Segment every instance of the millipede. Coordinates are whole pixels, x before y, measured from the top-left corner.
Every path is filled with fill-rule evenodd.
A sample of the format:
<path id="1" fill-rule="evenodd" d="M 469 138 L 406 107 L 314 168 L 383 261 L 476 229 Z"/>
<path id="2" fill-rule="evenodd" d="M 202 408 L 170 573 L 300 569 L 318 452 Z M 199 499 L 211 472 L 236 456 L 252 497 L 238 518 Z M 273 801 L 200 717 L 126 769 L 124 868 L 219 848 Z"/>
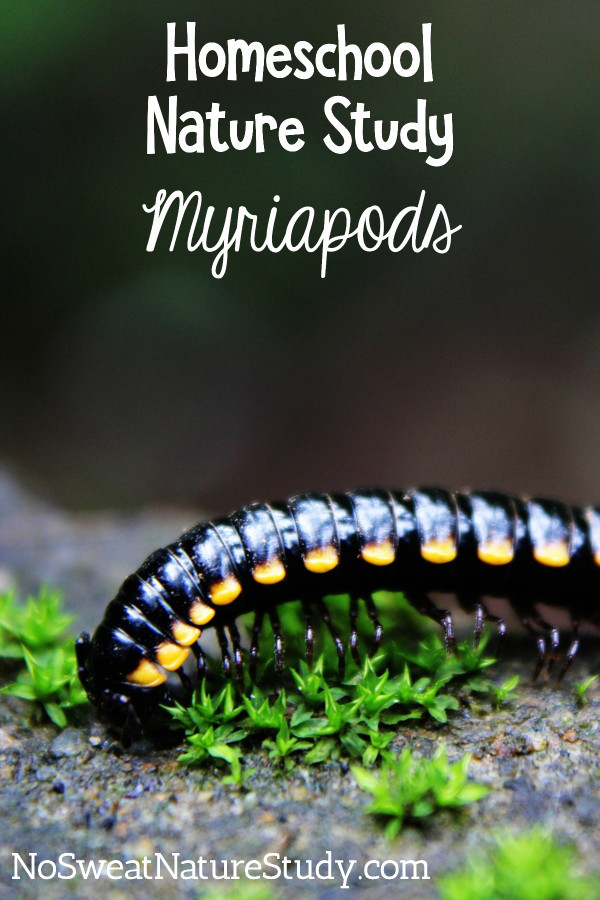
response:
<path id="1" fill-rule="evenodd" d="M 366 489 L 341 494 L 305 493 L 281 503 L 251 503 L 225 518 L 199 523 L 173 543 L 152 553 L 123 583 L 93 635 L 83 632 L 76 643 L 79 677 L 92 703 L 118 727 L 142 729 L 160 705 L 170 700 L 168 673 L 176 673 L 188 696 L 193 685 L 183 666 L 191 651 L 195 655 L 199 680 L 205 676 L 208 662 L 199 642 L 204 630 L 214 627 L 225 672 L 243 682 L 244 658 L 236 619 L 243 613 L 254 612 L 248 656 L 250 679 L 255 679 L 262 623 L 267 616 L 273 630 L 276 672 L 282 673 L 285 646 L 277 607 L 300 599 L 304 616 L 307 660 L 313 662 L 316 617 L 322 621 L 336 648 L 340 674 L 344 671 L 345 647 L 323 598 L 329 594 L 349 595 L 349 651 L 359 662 L 358 612 L 362 602 L 374 629 L 373 647 L 378 648 L 383 634 L 372 594 L 384 590 L 403 593 L 412 606 L 441 625 L 448 653 L 456 649 L 452 613 L 436 606 L 430 595 L 436 591 L 455 595 L 461 608 L 474 614 L 474 645 L 479 643 L 484 621 L 494 623 L 502 640 L 506 630 L 504 619 L 489 612 L 483 598 L 504 597 L 536 640 L 538 652 L 534 678 L 546 667 L 548 673 L 559 658 L 559 630 L 542 618 L 536 604 L 567 609 L 572 619 L 572 638 L 557 675 L 560 682 L 578 651 L 580 622 L 600 623 L 600 508 L 570 506 L 555 500 L 513 497 L 497 492 L 453 492 L 436 487 L 405 491 Z"/>

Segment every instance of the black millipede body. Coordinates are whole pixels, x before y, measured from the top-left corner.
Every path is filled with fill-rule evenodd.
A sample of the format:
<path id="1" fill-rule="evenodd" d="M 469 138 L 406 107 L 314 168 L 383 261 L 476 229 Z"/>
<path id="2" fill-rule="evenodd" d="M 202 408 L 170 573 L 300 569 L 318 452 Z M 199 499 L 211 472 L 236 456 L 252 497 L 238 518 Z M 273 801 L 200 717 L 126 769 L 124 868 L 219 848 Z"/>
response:
<path id="1" fill-rule="evenodd" d="M 322 618 L 335 643 L 342 671 L 345 650 L 322 600 L 326 594 L 349 594 L 350 650 L 356 659 L 358 602 L 363 601 L 375 630 L 375 644 L 379 644 L 381 629 L 371 594 L 379 590 L 402 591 L 414 607 L 442 625 L 448 650 L 455 646 L 451 613 L 437 608 L 428 595 L 436 590 L 456 594 L 462 608 L 475 612 L 475 643 L 479 640 L 484 620 L 496 622 L 501 637 L 505 629 L 503 619 L 489 614 L 481 597 L 505 597 L 538 641 L 538 672 L 558 658 L 558 631 L 541 618 L 536 603 L 568 608 L 573 622 L 573 638 L 559 674 L 561 679 L 578 649 L 578 626 L 582 619 L 598 625 L 600 589 L 600 508 L 576 508 L 553 500 L 520 499 L 494 492 L 452 492 L 434 487 L 403 492 L 381 489 L 360 490 L 343 494 L 310 493 L 297 496 L 283 503 L 254 503 L 216 521 L 200 523 L 167 547 L 155 551 L 123 583 L 92 638 L 84 632 L 77 642 L 79 675 L 91 701 L 117 724 L 144 723 L 161 702 L 168 701 L 167 673 L 176 671 L 187 690 L 191 685 L 182 667 L 191 649 L 196 656 L 200 678 L 205 672 L 205 659 L 198 640 L 205 629 L 215 627 L 226 672 L 231 670 L 230 643 L 238 676 L 242 671 L 242 652 L 235 620 L 242 612 L 256 613 L 249 652 L 251 677 L 256 669 L 259 633 L 265 614 L 270 618 L 274 632 L 276 667 L 282 668 L 283 642 L 276 607 L 291 600 L 301 600 L 306 620 L 307 657 L 313 659 L 313 610 Z M 544 634 L 550 637 L 551 650 L 547 653 Z"/>

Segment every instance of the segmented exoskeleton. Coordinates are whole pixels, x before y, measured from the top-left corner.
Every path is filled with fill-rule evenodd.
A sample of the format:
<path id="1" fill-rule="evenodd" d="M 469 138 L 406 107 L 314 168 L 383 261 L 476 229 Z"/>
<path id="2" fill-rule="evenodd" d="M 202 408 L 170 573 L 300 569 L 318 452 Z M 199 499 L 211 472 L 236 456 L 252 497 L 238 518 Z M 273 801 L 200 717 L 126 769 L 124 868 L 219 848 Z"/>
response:
<path id="1" fill-rule="evenodd" d="M 595 598 L 600 596 L 600 509 L 571 507 L 556 501 L 515 498 L 496 492 L 452 493 L 435 487 L 404 492 L 372 489 L 339 494 L 312 493 L 297 496 L 283 503 L 256 503 L 236 511 L 229 517 L 199 524 L 171 544 L 154 552 L 122 585 L 92 637 L 84 632 L 76 643 L 80 677 L 92 702 L 118 724 L 145 722 L 158 705 L 168 700 L 167 672 L 177 672 L 186 690 L 192 689 L 182 666 L 191 650 L 196 656 L 200 678 L 207 668 L 199 640 L 205 628 L 216 628 L 225 670 L 243 674 L 243 657 L 236 620 L 241 613 L 255 612 L 249 655 L 250 673 L 254 678 L 263 616 L 269 616 L 274 633 L 276 669 L 283 667 L 283 638 L 276 607 L 291 600 L 301 600 L 305 616 L 307 658 L 312 660 L 314 636 L 313 611 L 323 620 L 336 646 L 341 672 L 344 664 L 344 647 L 322 599 L 326 594 L 349 594 L 349 648 L 358 660 L 357 621 L 359 602 L 364 602 L 375 631 L 375 646 L 379 645 L 382 630 L 371 594 L 379 590 L 402 591 L 416 609 L 441 624 L 449 652 L 455 647 L 451 612 L 438 609 L 428 595 L 435 591 L 455 593 L 463 609 L 475 612 L 475 644 L 479 641 L 484 621 L 496 622 L 500 638 L 505 634 L 504 620 L 487 612 L 482 596 L 506 597 L 539 644 L 536 675 L 558 658 L 559 632 L 540 617 L 535 603 L 568 608 L 573 622 L 573 638 L 559 673 L 561 679 L 577 652 L 579 621 L 599 622 L 599 610 Z"/>

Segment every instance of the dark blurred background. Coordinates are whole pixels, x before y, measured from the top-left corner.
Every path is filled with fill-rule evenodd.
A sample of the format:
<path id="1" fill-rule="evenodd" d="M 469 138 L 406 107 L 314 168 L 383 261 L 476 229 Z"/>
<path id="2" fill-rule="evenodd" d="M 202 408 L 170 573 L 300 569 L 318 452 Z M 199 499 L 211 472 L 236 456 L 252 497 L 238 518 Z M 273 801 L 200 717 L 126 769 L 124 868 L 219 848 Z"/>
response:
<path id="1" fill-rule="evenodd" d="M 394 486 L 435 483 L 555 495 L 574 502 L 600 501 L 600 307 L 598 299 L 600 180 L 600 4 L 508 4 L 475 2 L 327 3 L 119 1 L 10 0 L 3 5 L 0 91 L 3 111 L 3 351 L 0 357 L 0 454 L 57 500 L 75 508 L 180 503 L 226 512 L 240 503 L 312 489 L 344 489 L 373 482 Z M 377 203 L 390 218 L 426 190 L 429 203 L 443 202 L 453 224 L 462 224 L 449 254 L 362 252 L 354 242 L 330 258 L 326 280 L 319 277 L 319 255 L 242 252 L 231 257 L 225 279 L 210 277 L 211 256 L 179 249 L 169 254 L 164 238 L 152 255 L 145 250 L 151 218 L 142 211 L 160 188 L 202 191 L 219 210 L 243 204 L 266 215 L 277 192 L 284 214 L 304 205 L 360 210 Z M 224 78 L 165 84 L 166 21 L 198 21 L 198 44 L 238 37 L 272 43 L 336 41 L 336 24 L 345 22 L 347 39 L 364 47 L 373 41 L 419 43 L 421 22 L 432 22 L 434 83 L 389 76 L 344 83 L 322 78 L 227 82 Z M 259 111 L 303 120 L 307 145 L 299 152 L 240 152 L 146 156 L 146 96 L 178 93 L 180 109 L 206 110 L 218 100 L 231 118 L 252 118 Z M 324 146 L 323 102 L 335 93 L 365 102 L 376 118 L 406 120 L 415 116 L 417 97 L 427 97 L 429 114 L 453 113 L 455 149 L 450 163 L 434 170 L 416 153 L 400 149 L 334 156 Z"/>

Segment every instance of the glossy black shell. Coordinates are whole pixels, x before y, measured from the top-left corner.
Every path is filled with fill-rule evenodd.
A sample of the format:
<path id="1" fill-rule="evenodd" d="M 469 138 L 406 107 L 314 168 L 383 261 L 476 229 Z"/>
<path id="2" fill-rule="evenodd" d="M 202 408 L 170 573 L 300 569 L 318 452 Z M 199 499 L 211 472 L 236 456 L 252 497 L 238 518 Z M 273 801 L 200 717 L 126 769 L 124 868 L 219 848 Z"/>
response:
<path id="1" fill-rule="evenodd" d="M 364 598 L 381 589 L 403 592 L 418 609 L 444 623 L 427 597 L 432 591 L 454 592 L 465 609 L 474 609 L 483 595 L 506 597 L 523 620 L 537 617 L 536 602 L 567 608 L 576 622 L 583 619 L 597 623 L 600 592 L 600 509 L 575 508 L 553 500 L 520 499 L 494 492 L 451 492 L 437 488 L 406 491 L 371 489 L 340 494 L 310 493 L 279 503 L 254 503 L 225 518 L 199 524 L 171 544 L 152 553 L 122 585 L 92 638 L 83 634 L 78 643 L 80 677 L 92 701 L 116 720 L 132 709 L 143 720 L 166 696 L 164 665 L 171 671 L 180 669 L 187 650 L 206 627 L 231 627 L 242 612 L 273 613 L 280 604 L 293 600 L 315 601 L 328 594 L 343 593 Z"/>

